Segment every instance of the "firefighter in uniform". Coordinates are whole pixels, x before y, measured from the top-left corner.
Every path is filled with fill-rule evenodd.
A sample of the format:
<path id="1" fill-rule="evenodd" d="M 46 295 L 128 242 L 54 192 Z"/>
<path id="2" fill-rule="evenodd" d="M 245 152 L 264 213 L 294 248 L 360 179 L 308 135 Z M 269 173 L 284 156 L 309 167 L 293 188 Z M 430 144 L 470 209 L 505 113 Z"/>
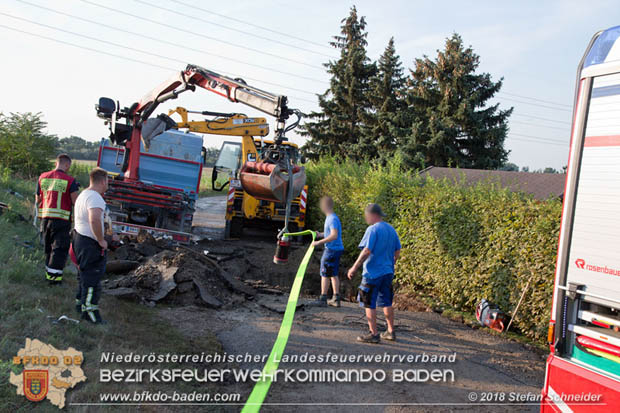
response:
<path id="1" fill-rule="evenodd" d="M 75 178 L 67 174 L 71 164 L 71 158 L 66 154 L 59 154 L 56 160 L 56 166 L 54 170 L 41 174 L 39 178 L 36 199 L 38 210 L 38 215 L 41 220 L 41 232 L 44 240 L 46 279 L 52 284 L 58 284 L 62 282 L 63 271 L 67 258 L 70 245 L 71 217 L 72 207 L 78 195 L 79 185 Z"/>

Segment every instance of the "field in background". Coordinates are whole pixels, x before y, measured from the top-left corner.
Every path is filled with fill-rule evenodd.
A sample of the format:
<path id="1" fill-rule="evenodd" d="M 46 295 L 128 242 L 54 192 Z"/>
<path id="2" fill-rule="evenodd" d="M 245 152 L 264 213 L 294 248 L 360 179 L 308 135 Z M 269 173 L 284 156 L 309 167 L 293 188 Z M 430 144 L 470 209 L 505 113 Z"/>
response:
<path id="1" fill-rule="evenodd" d="M 205 197 L 226 195 L 228 190 L 228 185 L 221 191 L 216 191 L 212 189 L 212 181 L 211 183 L 212 175 L 212 167 L 204 167 L 201 178 L 199 197 Z M 219 178 L 216 184 L 219 187 L 228 180 L 226 179 Z"/>
<path id="2" fill-rule="evenodd" d="M 72 161 L 74 164 L 85 165 L 91 168 L 95 167 L 97 163 L 97 161 L 95 160 L 82 160 L 76 159 Z"/>

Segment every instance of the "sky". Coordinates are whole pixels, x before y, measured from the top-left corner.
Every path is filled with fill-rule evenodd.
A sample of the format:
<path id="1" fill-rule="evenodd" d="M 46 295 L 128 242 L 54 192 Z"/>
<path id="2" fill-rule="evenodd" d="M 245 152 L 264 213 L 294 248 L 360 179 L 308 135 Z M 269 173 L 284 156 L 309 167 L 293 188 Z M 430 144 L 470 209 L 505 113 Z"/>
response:
<path id="1" fill-rule="evenodd" d="M 599 30 L 620 24 L 620 8 L 612 1 L 529 1 L 509 2 L 487 1 L 337 1 L 287 2 L 283 0 L 237 1 L 157 0 L 1 0 L 0 5 L 0 39 L 5 57 L 0 67 L 3 88 L 0 94 L 0 112 L 41 112 L 48 125 L 48 131 L 60 137 L 75 135 L 95 142 L 108 135 L 106 127 L 95 114 L 94 106 L 100 96 L 111 97 L 127 107 L 190 62 L 220 73 L 244 78 L 251 85 L 289 97 L 290 106 L 307 113 L 318 109 L 316 94 L 326 91 L 328 78 L 322 64 L 339 54 L 328 43 L 340 30 L 340 22 L 354 5 L 367 22 L 369 58 L 377 59 L 392 36 L 405 68 L 413 67 L 414 60 L 425 55 L 434 56 L 454 31 L 480 55 L 480 72 L 489 72 L 494 80 L 504 79 L 504 85 L 495 100 L 503 108 L 515 107 L 505 147 L 510 150 L 509 161 L 533 169 L 548 167 L 559 169 L 567 163 L 569 135 L 577 66 L 591 37 Z M 161 113 L 180 105 L 191 110 L 245 113 L 249 116 L 267 116 L 200 89 L 160 106 Z M 219 147 L 225 138 L 204 135 L 204 146 Z M 296 143 L 303 143 L 303 137 L 293 134 L 288 137 Z"/>

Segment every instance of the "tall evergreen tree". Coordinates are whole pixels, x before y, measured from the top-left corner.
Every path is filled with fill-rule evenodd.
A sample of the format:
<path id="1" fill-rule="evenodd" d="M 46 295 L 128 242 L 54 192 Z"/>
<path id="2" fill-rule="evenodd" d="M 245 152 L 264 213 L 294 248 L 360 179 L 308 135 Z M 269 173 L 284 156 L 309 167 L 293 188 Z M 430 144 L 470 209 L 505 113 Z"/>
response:
<path id="1" fill-rule="evenodd" d="M 468 168 L 496 169 L 504 164 L 510 151 L 503 148 L 508 129 L 507 121 L 512 112 L 512 108 L 500 111 L 499 104 L 490 105 L 486 103 L 501 89 L 503 78 L 494 83 L 488 73 L 476 74 L 480 60 L 471 47 L 465 48 L 460 36 L 456 33 L 446 40 L 445 49 L 438 52 L 436 60 L 432 60 L 425 56 L 421 59 L 416 59 L 408 84 L 407 102 L 409 107 L 410 129 L 406 144 L 403 150 L 406 162 L 412 167 L 445 166 Z"/>
<path id="2" fill-rule="evenodd" d="M 338 60 L 329 62 L 324 65 L 331 76 L 329 88 L 323 94 L 318 96 L 321 112 L 313 112 L 308 116 L 311 120 L 304 124 L 301 134 L 310 138 L 303 149 L 307 155 L 314 158 L 327 154 L 356 159 L 364 158 L 363 128 L 364 120 L 370 111 L 370 103 L 368 99 L 368 92 L 370 81 L 376 70 L 375 66 L 368 57 L 366 51 L 367 41 L 366 22 L 364 17 L 359 17 L 356 8 L 352 6 L 349 16 L 342 20 L 341 35 L 334 36 L 334 40 L 330 43 L 333 47 L 340 50 L 340 56 Z"/>
<path id="3" fill-rule="evenodd" d="M 372 158 L 377 158 L 385 160 L 393 156 L 402 138 L 406 133 L 405 114 L 406 103 L 404 99 L 405 85 L 406 80 L 400 58 L 396 53 L 393 36 L 389 41 L 383 53 L 379 58 L 377 72 L 371 81 L 369 94 L 369 98 L 373 111 L 367 118 L 364 138 L 365 152 Z"/>

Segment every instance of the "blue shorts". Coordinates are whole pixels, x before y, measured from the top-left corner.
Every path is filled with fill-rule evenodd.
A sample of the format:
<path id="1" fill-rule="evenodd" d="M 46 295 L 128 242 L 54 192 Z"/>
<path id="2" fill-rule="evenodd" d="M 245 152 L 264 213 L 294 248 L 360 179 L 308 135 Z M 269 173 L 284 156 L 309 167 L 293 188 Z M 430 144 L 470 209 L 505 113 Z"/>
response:
<path id="1" fill-rule="evenodd" d="M 393 278 L 393 274 L 387 274 L 382 276 L 370 279 L 364 276 L 358 291 L 358 302 L 360 303 L 360 307 L 375 309 L 377 306 L 382 307 L 388 307 L 392 306 L 393 296 L 393 289 L 392 284 Z"/>
<path id="2" fill-rule="evenodd" d="M 344 251 L 342 250 L 333 250 L 326 248 L 325 249 L 321 258 L 320 271 L 320 275 L 323 277 L 337 277 L 339 272 L 339 268 L 340 258 Z"/>

